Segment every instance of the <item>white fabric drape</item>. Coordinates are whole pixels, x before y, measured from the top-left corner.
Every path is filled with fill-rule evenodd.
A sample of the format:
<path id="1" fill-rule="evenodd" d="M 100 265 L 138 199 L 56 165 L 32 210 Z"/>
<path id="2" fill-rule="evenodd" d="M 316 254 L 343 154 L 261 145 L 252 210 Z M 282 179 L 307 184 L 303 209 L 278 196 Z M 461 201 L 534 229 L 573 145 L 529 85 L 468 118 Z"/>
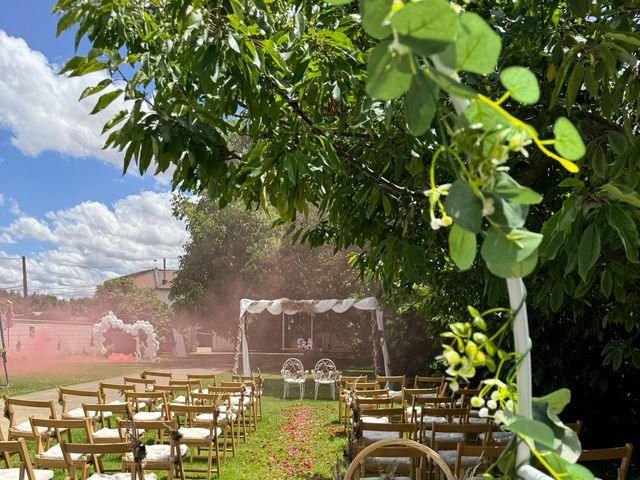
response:
<path id="1" fill-rule="evenodd" d="M 263 300 L 241 299 L 240 304 L 240 315 L 239 322 L 242 347 L 242 364 L 243 375 L 251 375 L 248 344 L 246 336 L 246 313 L 257 314 L 267 311 L 273 315 L 279 315 L 283 314 L 292 315 L 300 312 L 313 313 L 324 313 L 331 311 L 338 313 L 344 313 L 351 308 L 362 310 L 375 311 L 377 327 L 382 334 L 380 341 L 382 348 L 385 372 L 387 376 L 391 375 L 390 370 L 388 349 L 384 337 L 384 330 L 383 313 L 376 297 L 368 297 L 363 299 L 335 299 L 313 300 L 292 300 L 285 298 L 273 300 Z"/>

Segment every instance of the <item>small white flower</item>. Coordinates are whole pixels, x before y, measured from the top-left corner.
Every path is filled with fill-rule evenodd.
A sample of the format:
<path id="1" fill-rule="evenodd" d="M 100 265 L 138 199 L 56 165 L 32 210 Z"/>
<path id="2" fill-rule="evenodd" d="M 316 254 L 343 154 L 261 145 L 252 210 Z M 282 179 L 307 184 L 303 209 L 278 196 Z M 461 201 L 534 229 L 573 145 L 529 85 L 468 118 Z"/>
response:
<path id="1" fill-rule="evenodd" d="M 457 381 L 455 380 L 451 380 L 449 384 L 450 389 L 454 392 L 458 391 L 459 387 L 459 385 Z"/>
<path id="2" fill-rule="evenodd" d="M 487 418 L 489 415 L 489 410 L 485 407 L 484 407 L 480 409 L 478 413 L 479 417 L 483 418 Z"/>
<path id="3" fill-rule="evenodd" d="M 505 420 L 504 413 L 502 410 L 497 410 L 494 414 L 494 420 L 496 423 L 497 424 L 504 423 Z"/>
<path id="4" fill-rule="evenodd" d="M 434 230 L 439 230 L 441 226 L 440 221 L 441 220 L 434 217 L 431 218 L 430 227 Z"/>
<path id="5" fill-rule="evenodd" d="M 478 396 L 474 396 L 471 400 L 471 404 L 474 408 L 478 408 L 483 406 L 485 402 L 483 398 Z"/>
<path id="6" fill-rule="evenodd" d="M 487 402 L 487 407 L 492 410 L 498 409 L 497 408 L 497 402 L 494 400 L 492 399 Z"/>
<path id="7" fill-rule="evenodd" d="M 483 204 L 482 211 L 482 215 L 484 216 L 488 216 L 494 213 L 495 211 L 494 201 L 492 198 L 488 198 L 484 197 L 482 202 Z"/>
<path id="8" fill-rule="evenodd" d="M 497 401 L 499 398 L 499 394 L 497 390 L 494 390 L 491 394 L 491 399 Z"/>
<path id="9" fill-rule="evenodd" d="M 514 410 L 514 404 L 513 400 L 510 399 L 505 402 L 505 410 L 507 410 L 513 412 Z"/>

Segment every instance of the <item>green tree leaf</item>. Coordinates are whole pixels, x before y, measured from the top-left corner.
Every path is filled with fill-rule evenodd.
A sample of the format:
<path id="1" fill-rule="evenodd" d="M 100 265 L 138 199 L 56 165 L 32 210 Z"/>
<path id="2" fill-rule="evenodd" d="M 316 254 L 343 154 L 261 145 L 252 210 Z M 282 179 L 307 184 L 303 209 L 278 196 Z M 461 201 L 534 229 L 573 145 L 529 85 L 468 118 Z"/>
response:
<path id="1" fill-rule="evenodd" d="M 95 114 L 105 109 L 109 105 L 118 97 L 124 92 L 119 89 L 101 95 L 99 99 L 93 109 L 90 113 Z"/>
<path id="2" fill-rule="evenodd" d="M 405 113 L 409 132 L 415 136 L 419 136 L 425 133 L 429 128 L 435 114 L 438 100 L 439 89 L 435 83 L 420 72 L 414 75 L 409 89 L 405 98 Z"/>
<path id="3" fill-rule="evenodd" d="M 449 251 L 452 259 L 461 270 L 468 270 L 472 265 L 476 255 L 477 248 L 476 235 L 460 227 L 455 223 L 451 228 L 449 235 Z"/>
<path id="4" fill-rule="evenodd" d="M 587 283 L 588 276 L 600 255 L 601 247 L 600 234 L 596 223 L 592 223 L 587 228 L 581 238 L 578 249 L 578 272 L 583 282 Z"/>
<path id="5" fill-rule="evenodd" d="M 446 212 L 451 216 L 456 224 L 472 233 L 476 234 L 480 232 L 482 221 L 482 206 L 481 202 L 476 196 L 468 182 L 464 180 L 456 180 L 452 185 L 446 198 L 444 203 Z"/>
<path id="6" fill-rule="evenodd" d="M 604 296 L 608 298 L 611 294 L 613 286 L 613 280 L 611 275 L 607 270 L 603 270 L 601 275 L 600 282 L 600 287 L 602 292 Z"/>
<path id="7" fill-rule="evenodd" d="M 558 415 L 560 414 L 569 403 L 571 399 L 571 391 L 566 388 L 561 388 L 542 397 L 534 397 L 533 400 L 535 402 L 543 402 L 547 404 L 551 411 Z"/>
<path id="8" fill-rule="evenodd" d="M 540 88 L 536 77 L 528 68 L 517 66 L 513 66 L 505 69 L 500 73 L 500 80 L 503 86 L 510 92 L 510 96 L 515 100 L 525 105 L 529 105 L 537 103 L 540 97 Z"/>
<path id="9" fill-rule="evenodd" d="M 630 188 L 623 185 L 611 182 L 602 186 L 601 190 L 607 193 L 616 199 L 634 206 L 640 208 L 640 194 Z"/>
<path id="10" fill-rule="evenodd" d="M 518 228 L 511 230 L 507 235 L 499 228 L 493 226 L 489 228 L 481 247 L 481 254 L 491 272 L 500 277 L 505 278 L 520 276 L 526 276 L 534 270 L 537 263 L 538 247 L 542 239 L 542 235 Z"/>
<path id="11" fill-rule="evenodd" d="M 586 149 L 579 132 L 571 122 L 571 121 L 564 117 L 559 117 L 554 125 L 555 144 L 554 145 L 559 154 L 570 160 L 578 160 L 583 157 L 586 152 Z"/>
<path id="12" fill-rule="evenodd" d="M 410 64 L 412 60 L 410 54 L 401 55 L 394 51 L 389 51 L 389 42 L 381 42 L 375 49 L 369 58 L 368 66 L 367 93 L 373 98 L 381 100 L 391 100 L 405 93 L 409 88 L 413 77 Z"/>
<path id="13" fill-rule="evenodd" d="M 529 188 L 521 185 L 514 179 L 506 173 L 503 173 L 499 175 L 492 192 L 505 198 L 513 202 L 525 205 L 537 204 L 541 202 L 543 197 L 541 195 Z"/>
<path id="14" fill-rule="evenodd" d="M 458 29 L 458 15 L 446 0 L 430 0 L 428 1 L 414 2 L 406 4 L 392 15 L 390 19 L 391 25 L 401 34 L 418 39 L 442 41 L 453 41 Z"/>
<path id="15" fill-rule="evenodd" d="M 499 36 L 480 16 L 472 12 L 463 12 L 460 16 L 460 24 L 455 42 L 456 62 L 457 69 L 480 74 L 487 74 L 493 71 L 497 63 L 500 53 L 502 44 Z"/>
<path id="16" fill-rule="evenodd" d="M 633 263 L 638 263 L 638 233 L 636 225 L 632 217 L 619 206 L 617 205 L 610 205 L 608 211 L 608 221 L 612 228 L 617 232 L 625 250 L 626 256 L 629 261 Z"/>
<path id="17" fill-rule="evenodd" d="M 550 448 L 554 448 L 556 442 L 553 432 L 550 427 L 537 420 L 530 419 L 520 416 L 516 416 L 516 420 L 504 426 L 503 429 L 527 437 L 535 442 Z"/>
<path id="18" fill-rule="evenodd" d="M 391 25 L 383 24 L 390 12 L 394 0 L 360 0 L 360 12 L 363 26 L 366 32 L 373 37 L 379 39 L 383 39 L 391 35 L 392 31 Z"/>
<path id="19" fill-rule="evenodd" d="M 101 91 L 112 83 L 112 79 L 108 78 L 101 81 L 96 85 L 85 88 L 79 98 L 82 99 L 97 93 Z"/>
<path id="20" fill-rule="evenodd" d="M 345 5 L 350 3 L 354 0 L 324 0 L 326 3 L 334 5 Z"/>

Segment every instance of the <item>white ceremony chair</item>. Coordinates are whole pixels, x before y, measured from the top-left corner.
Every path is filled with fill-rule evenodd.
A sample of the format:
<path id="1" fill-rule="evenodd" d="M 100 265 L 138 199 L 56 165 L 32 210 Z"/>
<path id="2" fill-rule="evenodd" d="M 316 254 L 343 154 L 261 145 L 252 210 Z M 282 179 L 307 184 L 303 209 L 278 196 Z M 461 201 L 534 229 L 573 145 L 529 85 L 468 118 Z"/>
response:
<path id="1" fill-rule="evenodd" d="M 333 361 L 325 357 L 317 362 L 312 372 L 315 384 L 315 400 L 317 400 L 318 392 L 320 385 L 330 385 L 332 399 L 336 400 L 336 385 L 339 374 Z"/>
<path id="2" fill-rule="evenodd" d="M 295 358 L 290 358 L 285 361 L 281 371 L 284 383 L 284 388 L 283 399 L 286 399 L 288 395 L 290 384 L 298 385 L 300 394 L 300 399 L 303 399 L 305 390 L 306 374 L 304 367 L 301 361 Z"/>

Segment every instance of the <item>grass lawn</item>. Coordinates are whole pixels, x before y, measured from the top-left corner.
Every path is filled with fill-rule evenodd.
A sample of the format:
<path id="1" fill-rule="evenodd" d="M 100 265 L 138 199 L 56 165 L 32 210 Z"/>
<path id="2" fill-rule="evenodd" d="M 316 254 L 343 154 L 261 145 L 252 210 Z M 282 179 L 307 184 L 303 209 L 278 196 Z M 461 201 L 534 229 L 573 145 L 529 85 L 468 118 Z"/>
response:
<path id="1" fill-rule="evenodd" d="M 318 401 L 313 400 L 314 381 L 308 379 L 305 399 L 301 400 L 297 397 L 297 390 L 291 389 L 291 399 L 282 400 L 283 383 L 279 374 L 263 373 L 263 409 L 264 419 L 258 423 L 257 432 L 250 433 L 246 443 L 240 442 L 235 458 L 228 452 L 226 462 L 221 466 L 222 478 L 244 480 L 316 479 L 330 480 L 333 466 L 337 455 L 341 455 L 346 443 L 337 420 L 337 401 L 331 401 L 328 387 L 322 386 Z M 6 394 L 15 395 L 70 384 L 117 376 L 142 370 L 140 364 L 89 363 L 69 367 L 54 373 L 10 377 L 10 387 Z M 174 366 L 164 362 L 157 368 L 183 368 L 189 364 L 179 361 Z M 204 478 L 204 474 L 187 472 L 187 478 Z M 105 459 L 105 467 L 117 467 L 119 463 Z M 56 471 L 55 480 L 61 480 L 65 477 L 63 471 Z M 196 468 L 203 468 L 204 461 L 196 461 Z M 220 378 L 231 380 L 231 374 L 223 374 Z M 165 478 L 166 472 L 158 472 L 161 479 Z M 34 445 L 31 441 L 28 445 L 33 452 Z M 186 462 L 185 467 L 191 467 L 192 463 Z"/>

